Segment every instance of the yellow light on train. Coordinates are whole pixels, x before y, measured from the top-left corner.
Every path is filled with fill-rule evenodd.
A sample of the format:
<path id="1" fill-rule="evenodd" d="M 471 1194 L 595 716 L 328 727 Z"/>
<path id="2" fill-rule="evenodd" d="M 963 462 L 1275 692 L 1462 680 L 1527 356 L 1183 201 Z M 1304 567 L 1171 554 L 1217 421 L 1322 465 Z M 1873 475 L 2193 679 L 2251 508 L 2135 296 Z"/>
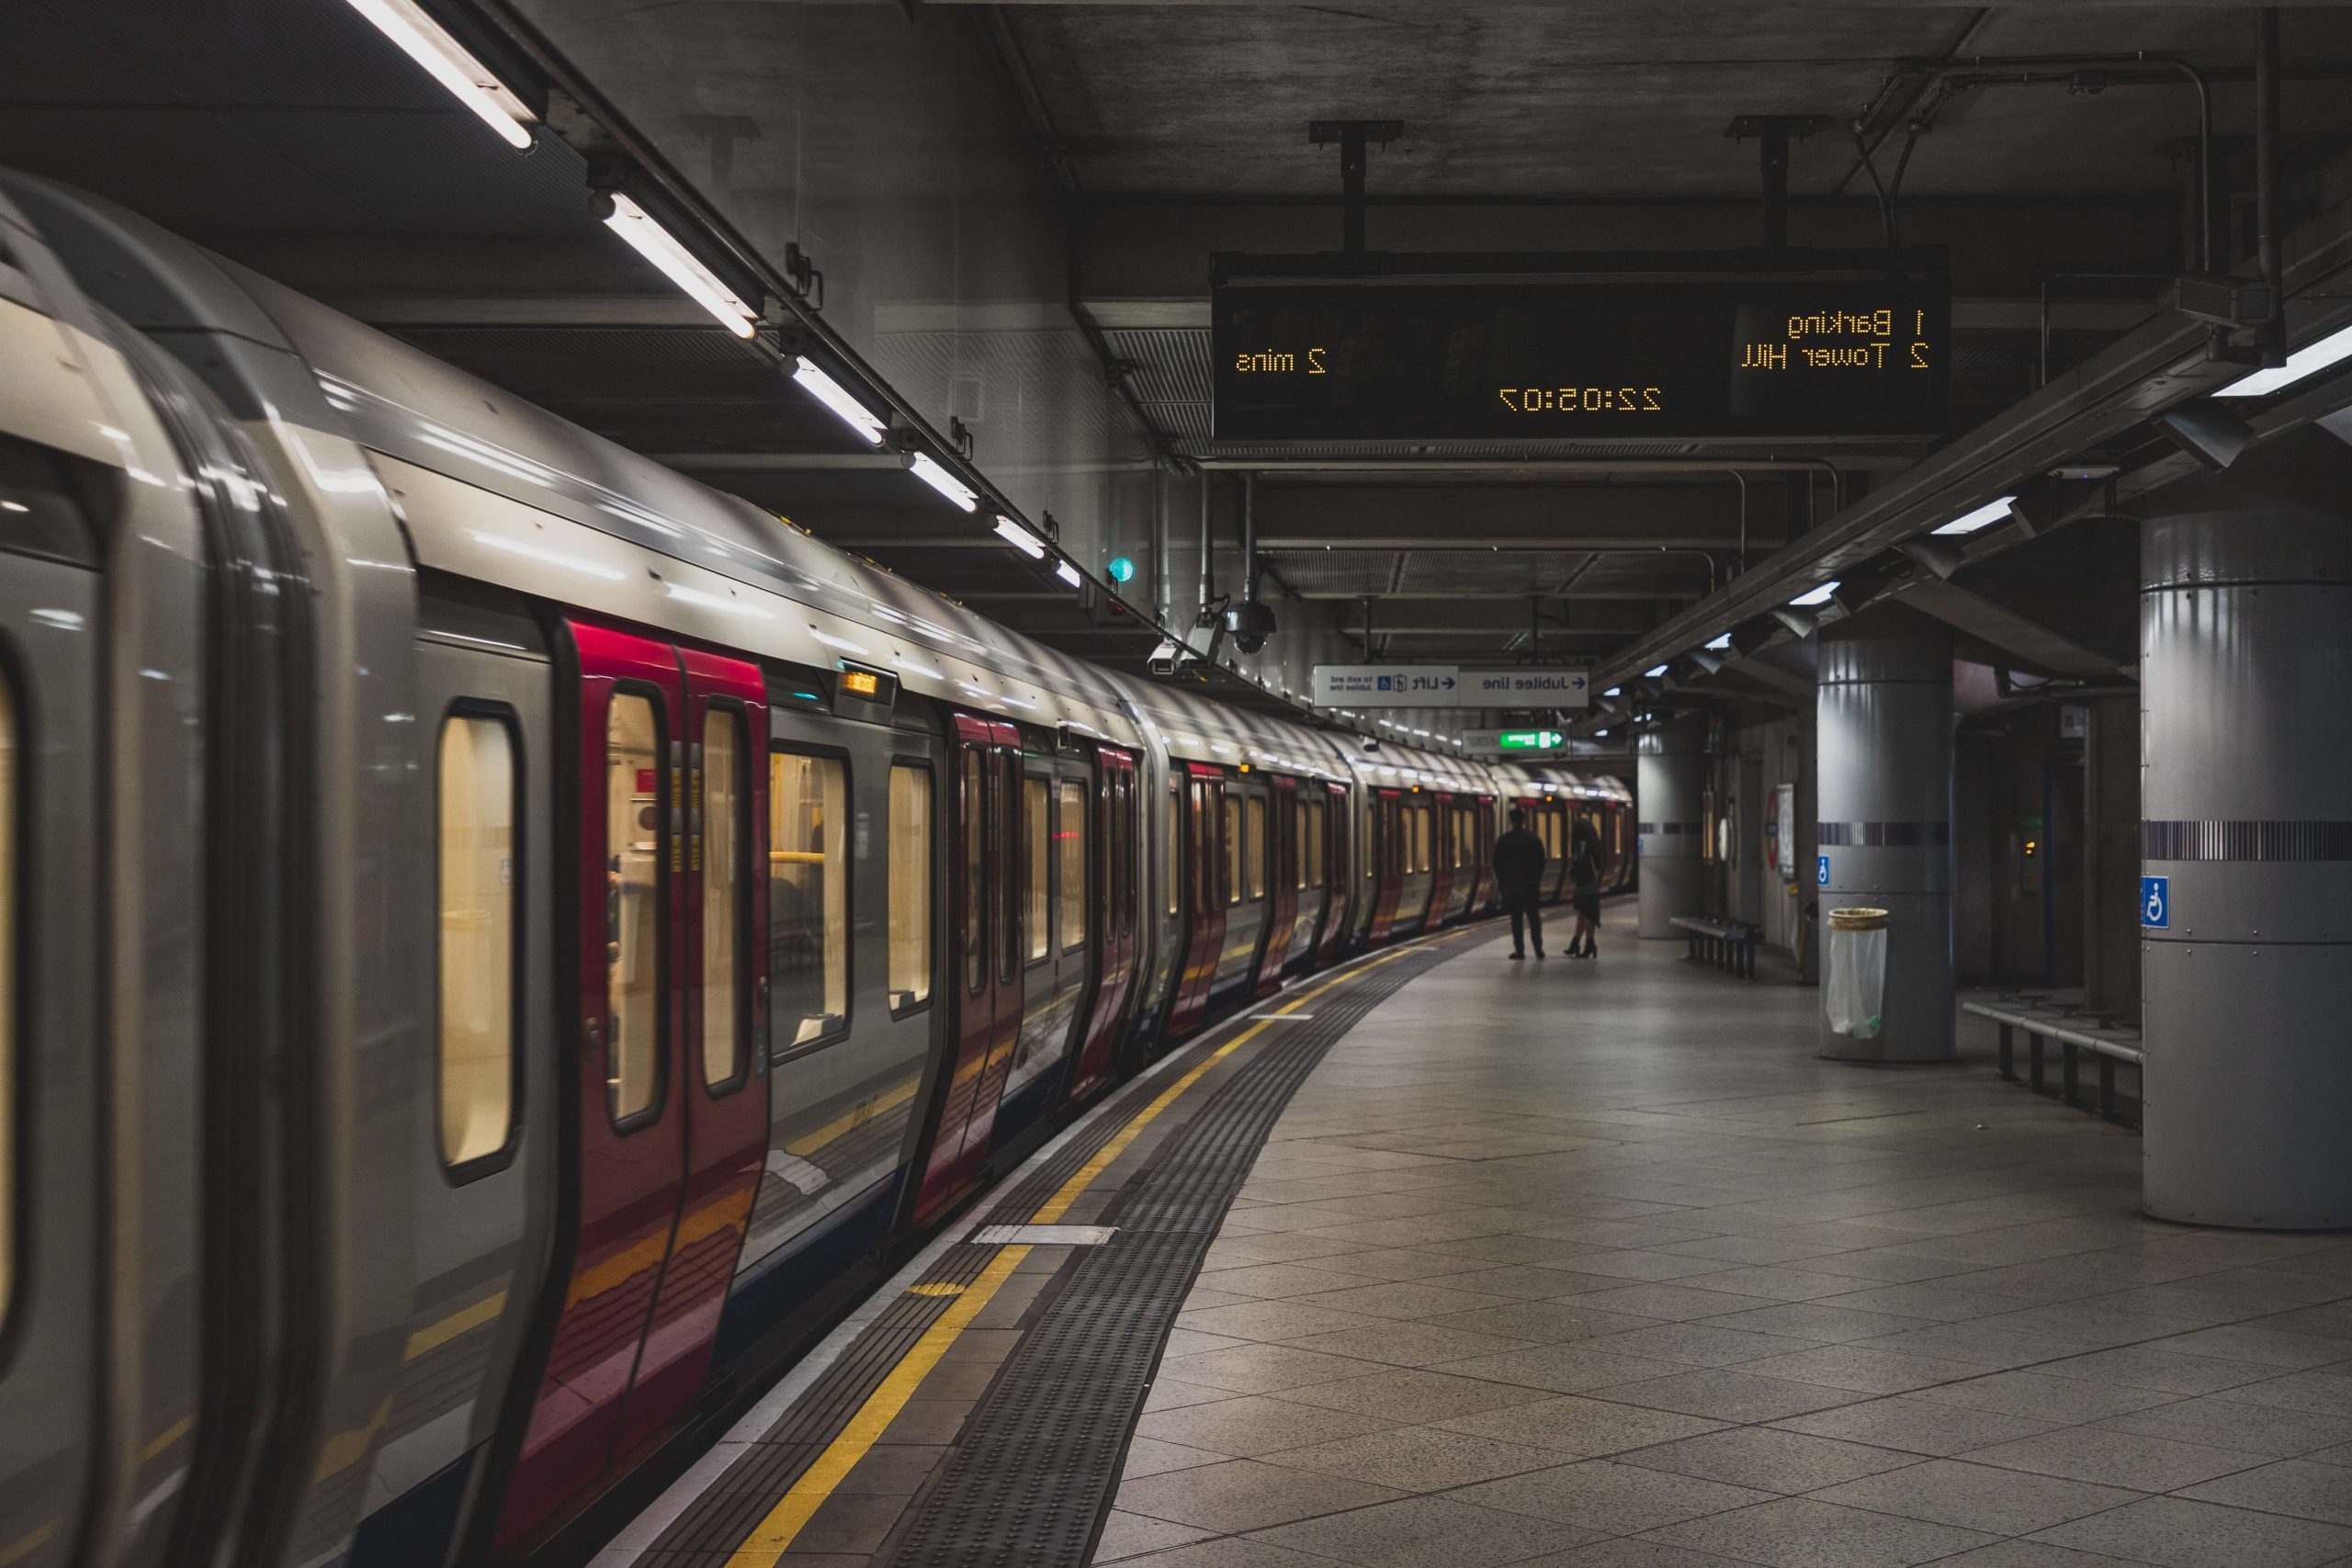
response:
<path id="1" fill-rule="evenodd" d="M 858 671 L 843 671 L 841 676 L 842 690 L 849 694 L 870 697 L 878 695 L 879 686 L 878 677 L 873 673 Z"/>

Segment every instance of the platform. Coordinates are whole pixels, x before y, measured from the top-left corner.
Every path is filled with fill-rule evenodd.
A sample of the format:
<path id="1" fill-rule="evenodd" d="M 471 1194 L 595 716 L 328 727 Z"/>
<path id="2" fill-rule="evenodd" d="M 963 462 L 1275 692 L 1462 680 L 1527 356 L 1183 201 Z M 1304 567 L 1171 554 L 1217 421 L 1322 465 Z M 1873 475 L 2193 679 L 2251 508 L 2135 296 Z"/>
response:
<path id="1" fill-rule="evenodd" d="M 1502 933 L 1482 927 L 1318 979 L 1185 1052 L 1072 1131 L 971 1222 L 1104 1226 L 1100 1235 L 951 1233 L 600 1559 L 597 1567 L 1114 1562 L 1166 1568 L 1542 1563 L 1551 1568 L 1969 1564 L 1973 1568 L 2324 1564 L 2352 1554 L 2352 1247 L 2337 1237 L 2199 1232 L 2140 1215 L 2138 1137 L 2003 1084 L 1984 1026 L 1954 1066 L 1867 1068 L 1815 1058 L 1816 992 L 1690 970 L 1676 943 L 1607 941 L 1600 963 L 1506 963 Z"/>

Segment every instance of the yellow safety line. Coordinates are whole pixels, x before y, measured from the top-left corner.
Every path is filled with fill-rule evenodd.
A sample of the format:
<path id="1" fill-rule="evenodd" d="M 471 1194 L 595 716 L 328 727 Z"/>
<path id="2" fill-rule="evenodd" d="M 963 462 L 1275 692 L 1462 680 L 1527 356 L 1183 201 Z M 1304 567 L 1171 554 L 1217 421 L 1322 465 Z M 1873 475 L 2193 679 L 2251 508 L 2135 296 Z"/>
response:
<path id="1" fill-rule="evenodd" d="M 954 1303 L 925 1331 L 830 1444 L 728 1559 L 725 1568 L 773 1568 L 815 1514 L 873 1447 L 933 1368 L 1032 1249 L 1026 1245 L 1002 1247 L 968 1288 L 935 1282 L 910 1286 L 908 1293 L 929 1296 L 954 1295 Z M 1214 1066 L 1261 1032 L 1277 1017 L 1287 1014 L 1339 985 L 1418 950 L 1418 942 L 1348 968 L 1253 1023 L 1173 1082 L 1141 1111 L 1034 1214 L 1032 1224 L 1049 1224 L 1058 1219 L 1143 1130 Z"/>
<path id="2" fill-rule="evenodd" d="M 990 1301 L 1031 1249 L 1023 1245 L 1002 1248 L 975 1280 L 925 1332 L 854 1416 L 846 1427 L 729 1558 L 726 1568 L 770 1568 L 879 1438 L 966 1327 Z"/>
<path id="3" fill-rule="evenodd" d="M 920 1078 L 910 1078 L 873 1100 L 862 1103 L 828 1124 L 785 1145 L 786 1152 L 797 1156 L 805 1156 L 911 1099 L 919 1087 Z"/>
<path id="4" fill-rule="evenodd" d="M 402 1360 L 413 1360 L 469 1331 L 494 1319 L 506 1303 L 507 1292 L 502 1290 L 413 1333 L 405 1343 Z"/>

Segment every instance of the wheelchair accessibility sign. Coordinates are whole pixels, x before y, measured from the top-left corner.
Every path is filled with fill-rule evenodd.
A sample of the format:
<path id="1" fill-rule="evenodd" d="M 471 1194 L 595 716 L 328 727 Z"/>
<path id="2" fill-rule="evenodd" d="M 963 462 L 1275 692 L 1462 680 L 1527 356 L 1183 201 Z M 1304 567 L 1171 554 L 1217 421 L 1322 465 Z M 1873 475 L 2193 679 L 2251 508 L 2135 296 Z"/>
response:
<path id="1" fill-rule="evenodd" d="M 1816 883 L 1818 886 L 1828 887 L 1831 878 L 1829 855 L 1826 853 L 1817 854 Z"/>
<path id="2" fill-rule="evenodd" d="M 2169 878 L 2163 876 L 2144 876 L 2140 880 L 2141 924 L 2147 929 L 2167 929 L 2169 924 Z"/>

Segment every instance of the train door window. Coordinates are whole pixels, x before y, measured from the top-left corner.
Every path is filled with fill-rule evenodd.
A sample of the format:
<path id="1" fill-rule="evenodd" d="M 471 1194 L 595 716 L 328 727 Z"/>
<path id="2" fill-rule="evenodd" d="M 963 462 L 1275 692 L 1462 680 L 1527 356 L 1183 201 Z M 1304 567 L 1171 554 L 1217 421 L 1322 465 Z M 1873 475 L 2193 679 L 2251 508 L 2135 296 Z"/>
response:
<path id="1" fill-rule="evenodd" d="M 515 911 L 517 791 L 514 733 L 505 716 L 462 709 L 445 719 L 440 735 L 437 807 L 439 938 L 438 988 L 439 1137 L 444 1164 L 456 1168 L 494 1155 L 507 1146 L 514 1123 L 516 940 Z M 0 965 L 6 963 L 6 930 L 0 930 Z M 0 780 L 0 811 L 6 808 L 6 784 Z"/>
<path id="2" fill-rule="evenodd" d="M 1430 871 L 1434 864 L 1432 840 L 1433 836 L 1433 812 L 1430 807 L 1424 805 L 1414 808 L 1414 870 L 1424 873 Z"/>
<path id="3" fill-rule="evenodd" d="M 898 763 L 890 769 L 888 836 L 888 983 L 890 1006 L 895 1012 L 927 1001 L 931 993 L 933 840 L 933 775 L 926 767 Z"/>
<path id="4" fill-rule="evenodd" d="M 770 862 L 768 881 L 771 992 L 770 1038 L 789 1046 L 818 1041 L 845 1029 L 848 1010 L 848 864 L 846 852 L 846 769 L 841 759 L 771 750 L 769 771 Z"/>
<path id="5" fill-rule="evenodd" d="M 1014 845 L 1022 825 L 1021 761 L 1017 751 L 1007 750 L 1001 753 L 996 786 L 999 807 L 997 815 L 998 864 L 1006 870 L 1000 878 L 996 914 L 1001 932 L 999 981 L 1001 985 L 1017 983 L 1023 961 L 1018 916 L 1023 912 L 1019 906 L 1020 892 L 1010 868 L 1013 865 Z"/>
<path id="6" fill-rule="evenodd" d="M 744 717 L 738 708 L 715 706 L 706 709 L 702 737 L 701 868 L 701 1053 L 705 1086 L 714 1091 L 740 1086 L 745 1079 L 751 1013 L 747 956 L 752 836 Z"/>
<path id="7" fill-rule="evenodd" d="M 1052 942 L 1048 922 L 1052 840 L 1048 784 L 1043 780 L 1032 778 L 1023 781 L 1026 840 L 1024 884 L 1026 927 L 1025 958 L 1032 961 L 1049 956 Z"/>
<path id="8" fill-rule="evenodd" d="M 1242 865 L 1246 880 L 1246 899 L 1255 901 L 1265 897 L 1268 883 L 1267 859 L 1268 804 L 1262 797 L 1251 796 L 1245 802 L 1245 836 Z"/>
<path id="9" fill-rule="evenodd" d="M 1323 887 L 1326 877 L 1326 846 L 1325 841 L 1326 803 L 1317 799 L 1306 803 L 1304 860 L 1306 865 L 1306 885 L 1310 887 Z"/>
<path id="10" fill-rule="evenodd" d="M 1309 887 L 1309 833 L 1310 813 L 1308 804 L 1304 800 L 1294 800 L 1292 813 L 1293 829 L 1295 851 L 1293 858 L 1294 889 L 1303 891 Z"/>
<path id="11" fill-rule="evenodd" d="M 964 887 L 963 912 L 966 983 L 968 993 L 978 994 L 987 981 L 989 954 L 985 931 L 987 849 L 986 756 L 976 749 L 966 752 L 962 768 L 963 798 L 961 807 Z"/>
<path id="12" fill-rule="evenodd" d="M 1058 813 L 1056 833 L 1058 887 L 1058 945 L 1061 951 L 1071 951 L 1082 945 L 1086 935 L 1086 815 L 1084 784 L 1066 780 L 1059 784 Z"/>
<path id="13" fill-rule="evenodd" d="M 1223 901 L 1228 905 L 1238 904 L 1242 898 L 1243 878 L 1241 873 L 1243 833 L 1241 819 L 1241 802 L 1238 796 L 1227 794 L 1222 796 L 1223 825 L 1226 851 L 1222 863 L 1223 874 L 1222 886 Z"/>
<path id="14" fill-rule="evenodd" d="M 1163 875 L 1165 890 L 1165 912 L 1170 918 L 1181 913 L 1182 841 L 1182 793 L 1180 788 L 1171 785 L 1166 815 L 1166 856 Z"/>
<path id="15" fill-rule="evenodd" d="M 659 879 L 664 831 L 660 786 L 662 735 L 655 701 L 648 695 L 621 689 L 608 702 L 606 755 L 606 1043 L 609 1114 L 617 1124 L 653 1111 L 660 1091 L 663 910 Z"/>

